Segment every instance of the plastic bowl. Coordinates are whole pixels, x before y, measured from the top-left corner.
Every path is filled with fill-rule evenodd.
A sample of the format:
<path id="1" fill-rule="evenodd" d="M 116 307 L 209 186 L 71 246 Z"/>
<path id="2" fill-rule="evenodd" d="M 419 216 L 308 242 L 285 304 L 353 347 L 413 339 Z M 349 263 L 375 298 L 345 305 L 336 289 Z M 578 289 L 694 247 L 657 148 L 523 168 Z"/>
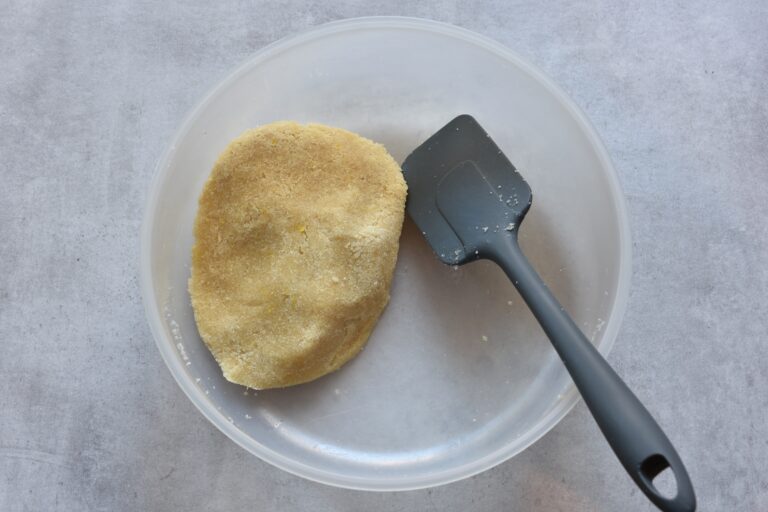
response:
<path id="1" fill-rule="evenodd" d="M 337 372 L 309 384 L 281 390 L 253 392 L 227 382 L 197 334 L 187 290 L 193 224 L 199 192 L 219 152 L 243 130 L 276 120 L 312 121 L 347 128 L 380 142 L 399 160 L 458 113 L 470 113 L 478 119 L 531 184 L 535 202 L 520 232 L 523 249 L 584 332 L 605 355 L 613 344 L 627 300 L 630 274 L 630 240 L 623 198 L 607 153 L 582 113 L 539 71 L 499 44 L 466 30 L 431 21 L 390 17 L 356 19 L 328 24 L 264 48 L 212 90 L 188 116 L 160 161 L 151 189 L 142 232 L 141 282 L 147 317 L 161 354 L 183 391 L 210 421 L 246 450 L 291 473 L 329 485 L 368 490 L 406 490 L 443 484 L 481 472 L 521 452 L 558 423 L 579 399 L 571 380 L 534 319 L 500 270 L 488 262 L 477 262 L 455 270 L 439 263 L 409 220 L 405 223 L 390 303 L 362 354 Z"/>

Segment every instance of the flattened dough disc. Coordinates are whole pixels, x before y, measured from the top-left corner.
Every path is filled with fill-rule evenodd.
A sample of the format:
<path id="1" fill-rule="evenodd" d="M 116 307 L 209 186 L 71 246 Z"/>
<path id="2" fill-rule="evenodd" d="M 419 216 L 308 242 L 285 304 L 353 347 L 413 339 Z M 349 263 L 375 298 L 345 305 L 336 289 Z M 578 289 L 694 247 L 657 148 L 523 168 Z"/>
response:
<path id="1" fill-rule="evenodd" d="M 217 161 L 201 195 L 196 220 L 189 289 L 198 330 L 229 381 L 258 389 L 281 387 L 307 382 L 337 369 L 361 350 L 389 299 L 389 289 L 396 260 L 407 188 L 398 165 L 382 146 L 348 131 L 316 124 L 302 125 L 291 122 L 278 122 L 245 132 L 228 146 Z"/>

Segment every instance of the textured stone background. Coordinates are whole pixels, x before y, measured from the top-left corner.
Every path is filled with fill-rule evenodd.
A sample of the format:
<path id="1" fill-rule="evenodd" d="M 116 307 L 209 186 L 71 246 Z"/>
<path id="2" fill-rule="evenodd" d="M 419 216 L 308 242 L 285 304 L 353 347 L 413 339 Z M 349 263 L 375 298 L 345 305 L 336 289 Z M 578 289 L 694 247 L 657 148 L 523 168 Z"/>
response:
<path id="1" fill-rule="evenodd" d="M 768 84 L 768 4 L 762 0 L 681 2 L 535 1 L 256 2 L 0 1 L 0 472 L 0 510 L 248 510 L 377 511 L 466 510 L 629 511 L 652 509 L 626 477 L 582 404 L 541 441 L 513 460 L 476 477 L 437 489 L 386 495 L 340 490 L 304 481 L 265 464 L 228 440 L 199 414 L 174 383 L 159 356 L 145 322 L 137 281 L 138 234 L 143 206 L 154 163 L 187 110 L 226 73 L 266 43 L 322 22 L 361 15 L 396 14 L 433 18 L 472 29 L 507 44 L 554 78 L 588 114 L 604 139 L 619 172 L 630 207 L 635 256 L 632 295 L 622 332 L 610 360 L 666 428 L 692 472 L 702 510 L 768 510 Z"/>

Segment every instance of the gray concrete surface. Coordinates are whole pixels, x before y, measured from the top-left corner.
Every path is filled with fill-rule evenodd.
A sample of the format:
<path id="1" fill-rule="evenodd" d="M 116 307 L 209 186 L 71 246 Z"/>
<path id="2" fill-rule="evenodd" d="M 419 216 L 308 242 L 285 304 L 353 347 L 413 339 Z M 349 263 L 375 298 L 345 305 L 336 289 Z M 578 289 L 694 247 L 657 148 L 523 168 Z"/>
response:
<path id="1" fill-rule="evenodd" d="M 586 111 L 602 135 L 620 173 L 631 214 L 635 255 L 632 297 L 622 331 L 610 360 L 664 425 L 690 469 L 703 511 L 768 511 L 768 95 L 768 4 L 762 1 L 645 2 L 581 1 L 476 3 L 440 0 L 381 2 L 81 2 L 0 0 L 0 445 L 0 511 L 156 510 L 405 511 L 652 511 L 622 471 L 581 403 L 555 430 L 517 458 L 474 478 L 431 490 L 392 494 L 357 493 L 307 482 L 269 466 L 236 446 L 206 421 L 179 390 L 161 360 L 145 322 L 137 281 L 138 233 L 145 196 L 157 157 L 186 112 L 210 86 L 254 51 L 276 39 L 329 20 L 365 15 L 396 14 L 427 17 L 460 25 L 498 39 L 544 69 Z"/>

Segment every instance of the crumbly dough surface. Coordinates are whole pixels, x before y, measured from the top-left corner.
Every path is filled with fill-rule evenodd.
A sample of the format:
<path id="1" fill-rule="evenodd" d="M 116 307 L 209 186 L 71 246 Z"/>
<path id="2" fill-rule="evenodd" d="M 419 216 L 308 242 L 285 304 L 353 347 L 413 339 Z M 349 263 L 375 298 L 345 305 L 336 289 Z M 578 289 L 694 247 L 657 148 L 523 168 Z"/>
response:
<path id="1" fill-rule="evenodd" d="M 406 186 L 399 166 L 382 146 L 348 131 L 317 124 L 302 125 L 291 122 L 277 122 L 247 131 L 229 144 L 216 163 L 200 197 L 194 229 L 195 240 L 189 289 L 199 332 L 229 381 L 258 389 L 283 387 L 310 381 L 339 368 L 361 350 L 388 301 L 404 214 Z"/>

